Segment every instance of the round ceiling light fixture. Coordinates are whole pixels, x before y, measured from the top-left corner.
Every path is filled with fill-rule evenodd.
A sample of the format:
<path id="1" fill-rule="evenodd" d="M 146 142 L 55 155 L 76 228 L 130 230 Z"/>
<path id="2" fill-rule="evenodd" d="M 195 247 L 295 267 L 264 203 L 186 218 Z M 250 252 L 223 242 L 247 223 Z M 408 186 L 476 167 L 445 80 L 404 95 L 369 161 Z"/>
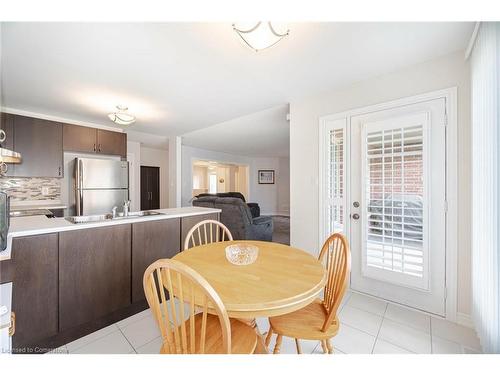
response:
<path id="1" fill-rule="evenodd" d="M 285 37 L 289 35 L 289 29 L 283 24 L 276 24 L 272 25 L 271 22 L 259 22 L 255 23 L 249 24 L 236 23 L 232 25 L 233 29 L 250 48 L 257 52 L 264 49 L 272 47 Z"/>
<path id="2" fill-rule="evenodd" d="M 135 122 L 136 121 L 136 117 L 127 112 L 129 107 L 121 105 L 116 105 L 117 111 L 112 113 L 108 114 L 109 119 L 115 123 L 119 125 L 129 125 Z"/>

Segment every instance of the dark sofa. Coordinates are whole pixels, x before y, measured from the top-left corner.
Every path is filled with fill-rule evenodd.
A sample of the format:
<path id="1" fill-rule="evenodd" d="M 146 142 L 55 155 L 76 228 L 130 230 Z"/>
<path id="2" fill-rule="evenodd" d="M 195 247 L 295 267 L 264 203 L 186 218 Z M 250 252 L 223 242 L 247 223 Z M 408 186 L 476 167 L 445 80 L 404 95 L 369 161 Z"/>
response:
<path id="1" fill-rule="evenodd" d="M 243 194 L 239 192 L 227 192 L 223 193 L 218 193 L 214 194 L 206 193 L 202 193 L 196 196 L 195 198 L 199 198 L 209 196 L 214 196 L 222 198 L 238 198 L 245 202 L 249 208 L 251 212 L 252 217 L 255 218 L 260 216 L 260 206 L 256 203 L 246 203 L 245 198 Z"/>
<path id="2" fill-rule="evenodd" d="M 219 197 L 212 195 L 208 195 L 193 199 L 192 205 L 197 206 L 215 208 L 221 209 L 220 221 L 227 226 L 235 240 L 255 240 L 272 241 L 273 225 L 272 217 L 266 216 L 252 217 L 250 209 L 244 201 L 239 198 L 223 197 Z"/>

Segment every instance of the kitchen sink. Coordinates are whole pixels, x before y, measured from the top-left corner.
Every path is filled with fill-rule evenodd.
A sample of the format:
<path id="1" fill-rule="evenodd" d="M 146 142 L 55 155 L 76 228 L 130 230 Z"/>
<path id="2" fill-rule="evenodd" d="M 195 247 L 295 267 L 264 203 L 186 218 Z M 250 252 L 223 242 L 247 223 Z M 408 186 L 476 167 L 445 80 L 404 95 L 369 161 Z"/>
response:
<path id="1" fill-rule="evenodd" d="M 108 220 L 112 220 L 112 214 L 104 214 L 102 215 L 78 216 L 65 217 L 66 220 L 74 224 L 85 223 L 104 221 Z"/>
<path id="2" fill-rule="evenodd" d="M 124 216 L 123 213 L 119 213 L 114 219 L 112 214 L 95 215 L 83 216 L 77 216 L 65 217 L 66 220 L 74 224 L 88 223 L 112 220 L 121 220 L 129 218 L 149 216 L 157 215 L 161 215 L 162 213 L 154 211 L 139 211 L 135 212 L 129 212 L 128 216 Z"/>
<path id="3" fill-rule="evenodd" d="M 118 213 L 117 216 L 118 214 L 117 218 L 132 217 L 141 217 L 146 216 L 161 215 L 161 213 L 160 212 L 152 211 L 137 211 L 135 212 L 130 212 L 129 211 L 128 216 L 123 216 L 123 213 Z"/>

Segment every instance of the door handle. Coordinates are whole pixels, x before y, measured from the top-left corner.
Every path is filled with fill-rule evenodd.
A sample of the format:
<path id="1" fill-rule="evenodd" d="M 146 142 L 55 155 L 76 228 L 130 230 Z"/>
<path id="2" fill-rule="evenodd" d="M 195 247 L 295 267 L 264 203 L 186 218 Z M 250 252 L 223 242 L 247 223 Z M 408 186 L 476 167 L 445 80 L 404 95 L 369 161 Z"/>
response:
<path id="1" fill-rule="evenodd" d="M 11 315 L 11 323 L 9 328 L 8 331 L 9 336 L 11 336 L 11 337 L 15 334 L 16 326 L 16 316 L 14 312 L 12 310 Z"/>

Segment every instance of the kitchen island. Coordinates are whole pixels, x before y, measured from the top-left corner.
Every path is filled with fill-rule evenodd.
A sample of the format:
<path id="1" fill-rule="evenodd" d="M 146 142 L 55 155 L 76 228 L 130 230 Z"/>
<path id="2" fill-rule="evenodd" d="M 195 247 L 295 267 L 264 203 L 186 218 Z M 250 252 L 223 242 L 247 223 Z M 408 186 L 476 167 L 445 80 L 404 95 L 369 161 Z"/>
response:
<path id="1" fill-rule="evenodd" d="M 184 238 L 191 227 L 202 220 L 218 219 L 220 210 L 198 207 L 179 208 L 155 210 L 161 214 L 141 217 L 129 217 L 103 221 L 74 224 L 63 218 L 49 218 L 42 216 L 12 218 L 8 236 L 8 249 L 0 254 L 0 284 L 12 282 L 12 309 L 16 315 L 16 330 L 12 343 L 13 353 L 31 353 L 44 352 L 76 339 L 147 308 L 142 286 L 142 276 L 148 265 L 158 259 L 172 257 L 181 251 Z"/>

